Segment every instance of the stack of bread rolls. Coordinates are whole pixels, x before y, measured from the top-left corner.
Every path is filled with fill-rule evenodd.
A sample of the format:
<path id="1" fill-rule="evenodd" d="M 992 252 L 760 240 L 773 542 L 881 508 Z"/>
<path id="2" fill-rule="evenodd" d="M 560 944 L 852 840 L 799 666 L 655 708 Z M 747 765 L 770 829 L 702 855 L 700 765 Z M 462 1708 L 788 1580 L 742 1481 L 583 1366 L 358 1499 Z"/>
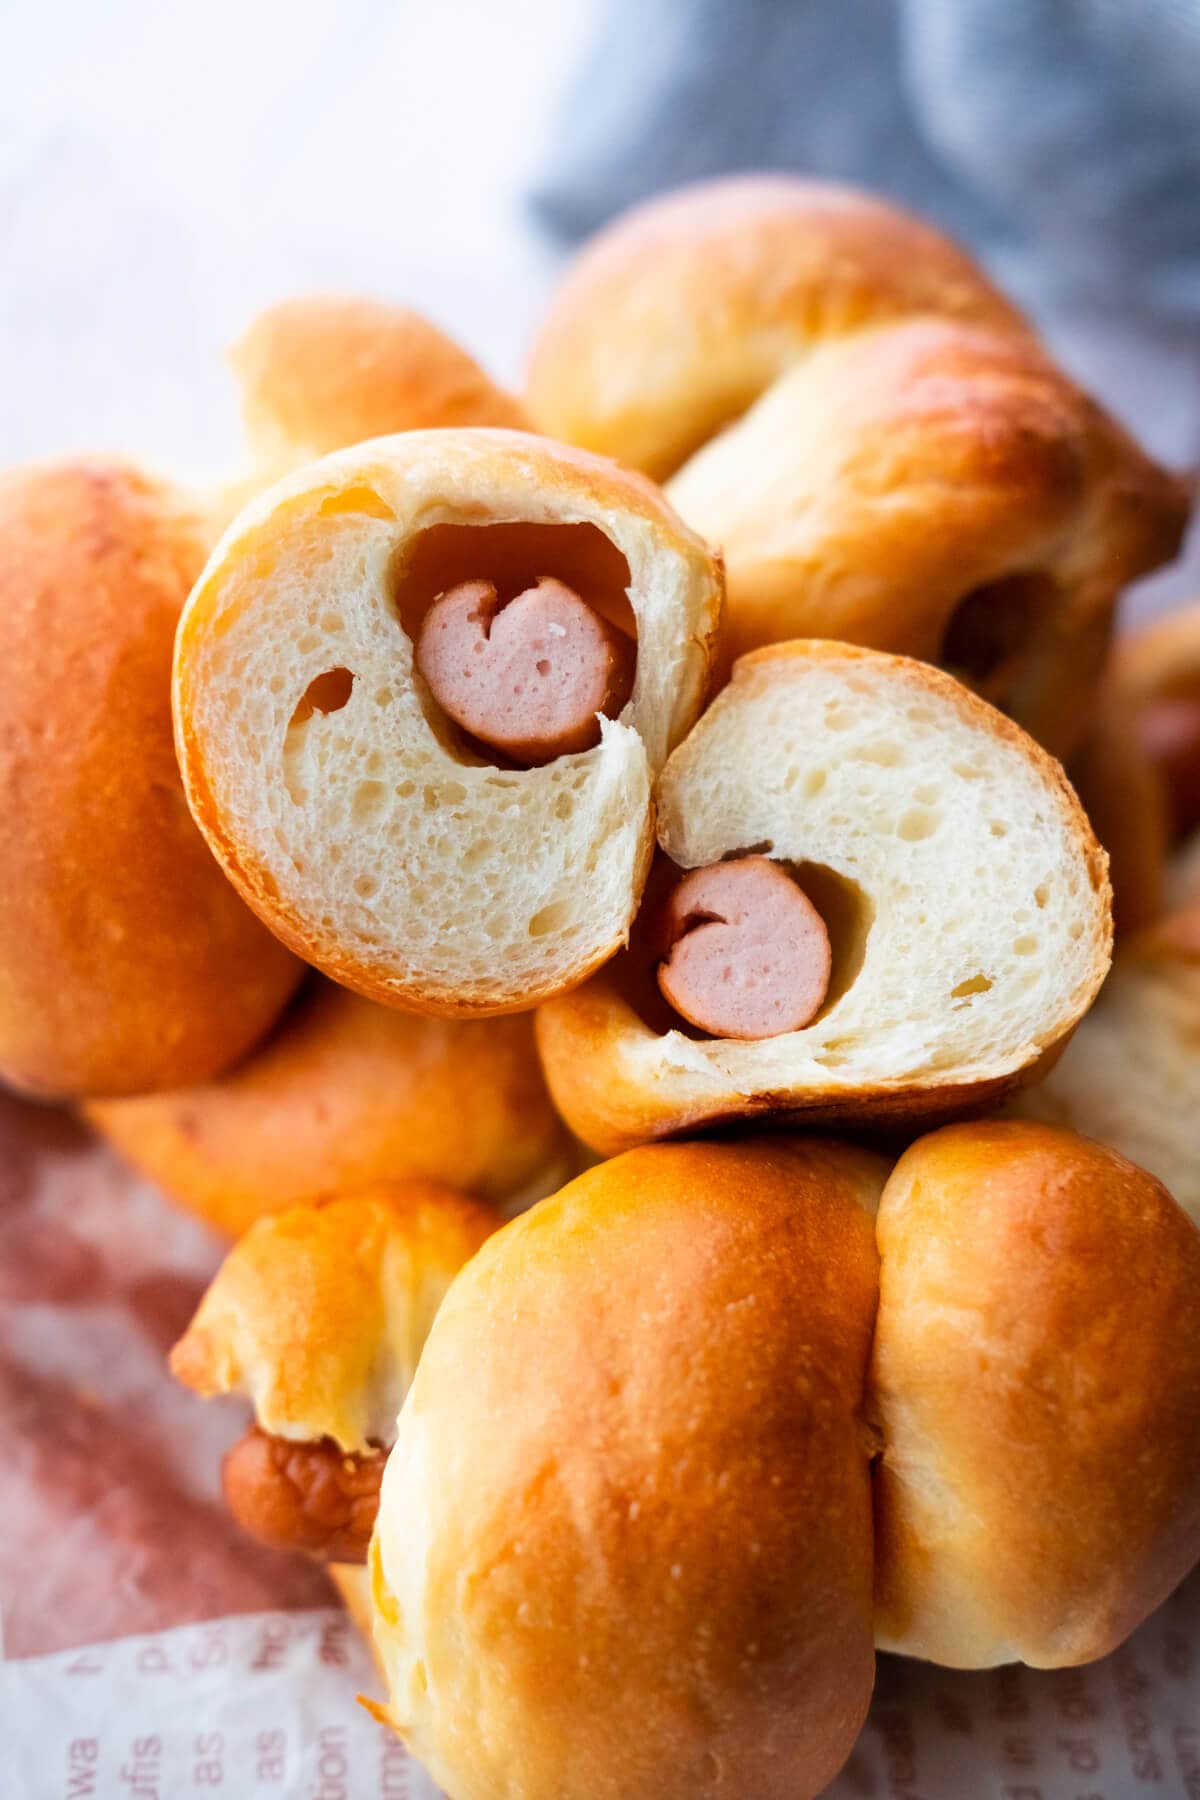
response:
<path id="1" fill-rule="evenodd" d="M 1189 615 L 1112 646 L 1122 591 L 1178 549 L 1187 492 L 1055 366 L 1030 323 L 935 230 L 861 193 L 767 177 L 671 195 L 611 226 L 569 272 L 533 348 L 525 396 L 509 395 L 428 322 L 383 303 L 290 301 L 257 320 L 235 354 L 253 460 L 203 496 L 102 460 L 19 471 L 0 482 L 0 579 L 10 675 L 1 743 L 9 904 L 0 933 L 0 1074 L 25 1092 L 70 1101 L 169 1196 L 236 1240 L 170 1362 L 200 1396 L 241 1395 L 254 1419 L 223 1471 L 230 1509 L 251 1534 L 329 1564 L 378 1651 L 380 1711 L 455 1800 L 816 1795 L 847 1758 L 870 1704 L 876 1647 L 961 1668 L 1077 1665 L 1117 1646 L 1200 1559 L 1200 1158 L 1193 1139 L 1200 1089 L 1200 637 Z"/>

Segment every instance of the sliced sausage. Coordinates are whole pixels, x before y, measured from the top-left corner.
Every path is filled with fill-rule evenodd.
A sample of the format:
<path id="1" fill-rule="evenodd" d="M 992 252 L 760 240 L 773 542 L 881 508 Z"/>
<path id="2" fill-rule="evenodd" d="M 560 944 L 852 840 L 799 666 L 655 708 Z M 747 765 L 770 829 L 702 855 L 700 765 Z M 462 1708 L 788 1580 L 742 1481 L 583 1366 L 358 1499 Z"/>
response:
<path id="1" fill-rule="evenodd" d="M 831 971 L 831 945 L 824 921 L 804 892 L 781 865 L 759 854 L 698 869 L 686 874 L 669 897 L 661 926 L 666 954 L 658 969 L 658 985 L 671 1006 L 692 1024 L 718 1038 L 761 1039 L 800 1029 L 812 1021 L 827 995 Z"/>
<path id="2" fill-rule="evenodd" d="M 635 655 L 633 643 L 562 582 L 546 576 L 502 606 L 495 586 L 485 579 L 463 582 L 437 597 L 424 620 L 416 643 L 416 663 L 436 701 L 453 721 L 482 743 L 518 763 L 538 766 L 564 754 L 589 749 L 600 740 L 599 714 L 613 716 L 626 702 L 632 687 Z"/>

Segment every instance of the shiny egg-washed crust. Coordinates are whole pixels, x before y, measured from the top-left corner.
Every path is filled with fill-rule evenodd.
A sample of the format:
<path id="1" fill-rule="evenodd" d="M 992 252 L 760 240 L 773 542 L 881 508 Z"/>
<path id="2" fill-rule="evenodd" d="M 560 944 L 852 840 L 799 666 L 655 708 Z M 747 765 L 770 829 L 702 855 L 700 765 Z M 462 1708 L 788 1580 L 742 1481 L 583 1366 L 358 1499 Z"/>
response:
<path id="1" fill-rule="evenodd" d="M 1190 505 L 1184 485 L 1152 463 L 1121 428 L 1053 366 L 1028 325 L 955 246 L 907 214 L 852 190 L 790 178 L 736 178 L 666 196 L 620 220 L 584 251 L 557 298 L 532 357 L 528 403 L 540 427 L 672 479 L 667 491 L 684 518 L 724 552 L 727 570 L 726 661 L 763 644 L 806 635 L 836 638 L 921 657 L 962 672 L 1058 755 L 1082 735 L 1121 588 L 1177 552 Z"/>
<path id="2" fill-rule="evenodd" d="M 1100 995 L 1046 1080 L 1017 1096 L 1006 1109 L 1016 1115 L 1069 1127 L 1108 1144 L 1163 1182 L 1186 1213 L 1200 1226 L 1200 886 L 1187 902 L 1122 942 Z"/>
<path id="3" fill-rule="evenodd" d="M 1037 1667 L 1073 1666 L 1107 1655 L 1161 1602 L 1200 1557 L 1200 1310 L 1200 1234 L 1158 1181 L 1111 1150 L 1046 1125 L 1014 1123 L 956 1125 L 922 1139 L 902 1157 L 885 1187 L 878 1214 L 881 1290 L 872 1364 L 870 1412 L 883 1446 L 875 1471 L 877 1641 L 881 1647 L 954 1667 L 977 1668 L 1020 1660 Z"/>
<path id="4" fill-rule="evenodd" d="M 428 1339 L 386 1470 L 371 1563 L 377 1651 L 391 1678 L 390 1718 L 439 1784 L 459 1800 L 691 1800 L 712 1788 L 761 1800 L 801 1800 L 818 1792 L 844 1762 L 865 1715 L 873 1676 L 869 1464 L 874 1444 L 860 1419 L 877 1281 L 872 1215 L 886 1166 L 860 1149 L 812 1143 L 649 1147 L 592 1170 L 500 1232 L 454 1283 Z"/>
<path id="5" fill-rule="evenodd" d="M 175 654 L 174 707 L 177 751 L 192 814 L 236 889 L 283 942 L 334 979 L 381 1003 L 452 1017 L 483 1017 L 521 1010 L 585 978 L 625 942 L 653 848 L 652 777 L 695 720 L 707 694 L 723 598 L 720 563 L 676 516 L 654 484 L 603 459 L 526 434 L 496 430 L 444 430 L 382 438 L 311 464 L 247 507 L 213 552 L 181 619 Z M 442 888 L 446 919 L 406 897 L 416 837 L 429 829 L 427 795 L 453 788 L 453 842 L 464 845 L 471 828 L 494 831 L 501 811 L 494 766 L 448 748 L 443 726 L 435 731 L 414 678 L 411 643 L 392 612 L 391 573 L 415 537 L 432 526 L 512 523 L 594 525 L 624 554 L 632 572 L 628 595 L 638 627 L 639 659 L 632 697 L 594 749 L 500 778 L 511 791 L 537 802 L 525 829 L 537 839 L 538 863 L 511 824 L 487 849 L 508 909 L 484 949 L 456 952 L 475 926 L 475 903 L 454 905 L 462 869 L 425 857 Z M 362 865 L 360 880 L 379 880 L 399 897 L 395 919 L 356 904 L 350 867 L 368 839 L 351 815 L 359 768 L 320 775 L 322 819 L 335 792 L 346 808 L 335 845 L 325 824 L 313 828 L 322 878 L 310 890 L 283 838 L 297 810 L 286 805 L 288 720 L 310 680 L 327 667 L 371 663 L 371 693 L 386 676 L 387 707 L 367 695 L 361 732 L 385 742 L 379 791 L 388 839 Z M 304 611 L 309 565 L 345 550 L 352 537 L 355 590 L 325 639 L 328 603 L 284 695 L 270 691 L 266 671 L 292 652 L 291 613 Z M 551 825 L 561 771 L 583 794 L 569 828 Z M 259 748 L 247 753 L 246 709 L 269 721 Z M 419 752 L 423 786 L 394 780 L 400 761 Z M 418 955 L 410 928 L 418 912 L 433 948 Z M 603 855 L 590 833 L 590 807 L 604 816 Z M 340 734 L 358 702 L 355 694 L 337 720 Z M 460 953 L 462 969 L 436 965 Z"/>
<path id="6" fill-rule="evenodd" d="M 257 1424 L 271 1435 L 300 1443 L 329 1437 L 343 1451 L 357 1455 L 389 1441 L 432 1319 L 453 1277 L 496 1227 L 498 1217 L 487 1208 L 437 1183 L 413 1179 L 301 1207 L 258 1221 L 230 1251 L 169 1359 L 174 1376 L 203 1396 L 237 1393 L 252 1399 Z"/>
<path id="7" fill-rule="evenodd" d="M 280 301 L 257 316 L 229 353 L 241 392 L 246 431 L 256 455 L 265 466 L 297 464 L 358 442 L 402 430 L 463 426 L 527 429 L 529 422 L 520 401 L 500 389 L 467 352 L 422 316 L 399 305 L 359 297 L 312 295 Z"/>
<path id="8" fill-rule="evenodd" d="M 569 1143 L 544 1086 L 529 1017 L 476 1021 L 428 1019 L 378 1006 L 317 976 L 256 1052 L 220 1078 L 197 1086 L 89 1106 L 87 1118 L 168 1195 L 226 1234 L 238 1236 L 260 1217 L 324 1194 L 352 1192 L 376 1182 L 419 1177 L 441 1181 L 498 1204 L 535 1197 L 560 1184 L 572 1168 Z"/>
<path id="9" fill-rule="evenodd" d="M 1090 947 L 1088 976 L 1071 1009 L 1062 1008 L 1021 1058 L 997 1058 L 994 1066 L 964 1070 L 951 1064 L 876 1083 L 845 1074 L 838 1080 L 766 1080 L 745 1087 L 696 1059 L 706 1048 L 653 1030 L 630 1001 L 623 962 L 616 961 L 570 992 L 540 1006 L 537 1017 L 538 1042 L 552 1097 L 573 1132 L 602 1155 L 684 1132 L 757 1120 L 781 1127 L 790 1124 L 912 1127 L 941 1122 L 998 1101 L 1004 1093 L 1033 1080 L 1052 1064 L 1094 997 L 1110 964 L 1112 940 L 1107 860 L 1059 763 L 1009 720 L 935 667 L 850 646 L 809 640 L 768 647 L 739 660 L 732 681 L 670 762 L 659 783 L 659 832 L 665 848 L 686 824 L 688 776 L 716 719 L 763 683 L 784 682 L 795 664 L 882 670 L 912 692 L 940 696 L 966 722 L 1021 753 L 1058 818 L 1090 892 L 1080 925 Z M 930 892 L 930 906 L 937 908 L 948 895 Z M 762 754 L 753 740 L 744 750 L 748 759 Z M 733 842 L 723 846 L 726 855 L 747 846 Z"/>
<path id="10" fill-rule="evenodd" d="M 1200 1275 L 1200 1234 L 1151 1175 L 1074 1133 L 1033 1124 L 984 1122 L 946 1128 L 920 1140 L 892 1170 L 860 1150 L 812 1139 L 644 1147 L 594 1169 L 493 1239 L 452 1286 L 427 1342 L 386 1469 L 369 1561 L 376 1650 L 391 1696 L 378 1711 L 457 1800 L 689 1800 L 716 1783 L 731 1794 L 803 1800 L 829 1781 L 851 1748 L 872 1680 L 862 1607 L 871 1595 L 878 1645 L 957 1667 L 1076 1665 L 1110 1653 L 1167 1595 L 1200 1556 L 1200 1320 L 1192 1301 Z M 874 1506 L 866 1511 L 860 1485 L 870 1463 Z M 638 1694 L 638 1731 L 628 1730 L 628 1694 Z"/>
<path id="11" fill-rule="evenodd" d="M 179 491 L 120 462 L 92 458 L 33 465 L 0 475 L 0 789 L 4 796 L 0 851 L 0 1077 L 27 1092 L 54 1098 L 133 1093 L 208 1078 L 248 1051 L 270 1026 L 301 976 L 301 967 L 262 927 L 225 880 L 187 813 L 172 745 L 169 686 L 173 637 L 180 611 L 212 541 L 208 525 Z"/>

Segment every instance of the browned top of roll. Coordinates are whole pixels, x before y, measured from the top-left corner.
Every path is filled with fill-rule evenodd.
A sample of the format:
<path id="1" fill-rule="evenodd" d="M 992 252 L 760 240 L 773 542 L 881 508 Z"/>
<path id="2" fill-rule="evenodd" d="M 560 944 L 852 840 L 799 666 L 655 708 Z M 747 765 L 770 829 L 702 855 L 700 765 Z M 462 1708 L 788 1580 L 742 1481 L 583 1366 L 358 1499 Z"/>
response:
<path id="1" fill-rule="evenodd" d="M 164 1092 L 93 1103 L 87 1117 L 165 1192 L 225 1233 L 238 1235 L 260 1217 L 323 1194 L 352 1192 L 376 1182 L 423 1178 L 447 1182 L 496 1203 L 554 1188 L 571 1168 L 568 1140 L 544 1085 L 528 1014 L 487 1021 L 454 1021 L 426 1018 L 377 1005 L 317 977 L 256 1052 L 214 1080 Z"/>
<path id="2" fill-rule="evenodd" d="M 527 417 L 520 403 L 497 385 L 465 350 L 421 315 L 399 305 L 363 298 L 313 295 L 283 300 L 258 316 L 229 354 L 241 388 L 246 427 L 257 452 L 268 460 L 293 452 L 305 459 L 398 430 L 467 425 L 527 428 Z"/>
<path id="3" fill-rule="evenodd" d="M 177 493 L 128 467 L 97 459 L 17 469 L 0 480 L 0 836 L 0 1074 L 19 1088 L 54 1096 L 133 1092 L 207 1076 L 246 1051 L 266 1029 L 298 979 L 299 966 L 249 913 L 221 873 L 187 813 L 174 755 L 170 709 L 171 648 L 178 614 L 207 551 L 206 529 Z"/>
<path id="4" fill-rule="evenodd" d="M 411 1180 L 376 1184 L 359 1193 L 337 1196 L 259 1220 L 229 1252 L 169 1360 L 175 1377 L 204 1396 L 239 1392 L 253 1399 L 257 1423 L 268 1433 L 309 1444 L 327 1438 L 348 1453 L 363 1454 L 392 1440 L 395 1421 L 437 1308 L 452 1278 L 499 1222 L 491 1210 L 436 1182 Z"/>
<path id="5" fill-rule="evenodd" d="M 814 1141 L 805 1144 L 671 1145 L 637 1151 L 593 1170 L 500 1232 L 453 1284 L 427 1342 L 383 1482 L 376 1568 L 377 1642 L 391 1676 L 392 1711 L 412 1746 L 457 1800 L 519 1792 L 523 1799 L 692 1800 L 712 1787 L 757 1800 L 803 1800 L 833 1776 L 856 1736 L 871 1689 L 869 1443 L 857 1417 L 877 1280 L 871 1216 L 883 1166 L 864 1152 Z"/>
<path id="6" fill-rule="evenodd" d="M 884 1442 L 876 1489 L 877 1585 L 881 1645 L 954 1666 L 981 1666 L 1020 1659 L 1036 1666 L 1066 1666 L 1105 1655 L 1162 1601 L 1200 1555 L 1200 1316 L 1200 1234 L 1156 1179 L 1110 1150 L 1068 1131 L 1023 1121 L 951 1126 L 914 1144 L 891 1175 L 880 1206 L 881 1295 L 873 1361 L 873 1411 Z"/>
<path id="7" fill-rule="evenodd" d="M 749 175 L 698 184 L 657 198 L 618 219 L 583 249 L 558 292 L 535 345 L 528 376 L 528 401 L 539 427 L 572 442 L 621 457 L 660 479 L 673 472 L 700 443 L 737 416 L 814 342 L 895 317 L 928 312 L 1025 336 L 1030 328 L 966 254 L 935 229 L 893 205 L 845 186 L 789 176 Z"/>

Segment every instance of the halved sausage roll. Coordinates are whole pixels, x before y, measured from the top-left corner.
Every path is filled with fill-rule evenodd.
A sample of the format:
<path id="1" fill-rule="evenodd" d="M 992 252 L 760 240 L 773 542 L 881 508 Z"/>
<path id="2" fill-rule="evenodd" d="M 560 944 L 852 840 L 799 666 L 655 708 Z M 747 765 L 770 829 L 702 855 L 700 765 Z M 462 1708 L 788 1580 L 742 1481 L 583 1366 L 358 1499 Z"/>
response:
<path id="1" fill-rule="evenodd" d="M 177 744 L 190 805 L 213 850 L 244 897 L 283 941 L 338 980 L 379 1001 L 453 1016 L 518 1011 L 581 980 L 623 944 L 640 895 L 653 843 L 651 782 L 702 706 L 723 594 L 719 564 L 650 483 L 601 459 L 516 432 L 465 429 L 409 433 L 336 454 L 287 479 L 247 509 L 219 543 L 189 602 L 177 639 L 174 688 Z"/>
<path id="2" fill-rule="evenodd" d="M 802 641 L 752 653 L 667 766 L 660 783 L 658 837 L 664 854 L 628 950 L 583 987 L 540 1008 L 537 1033 L 552 1093 L 567 1122 L 590 1146 L 605 1152 L 701 1125 L 777 1113 L 827 1120 L 921 1120 L 950 1114 L 1014 1084 L 1069 1034 L 1094 997 L 1111 958 L 1111 908 L 1105 858 L 1059 765 L 1008 720 L 942 672 L 906 659 L 827 642 Z"/>

